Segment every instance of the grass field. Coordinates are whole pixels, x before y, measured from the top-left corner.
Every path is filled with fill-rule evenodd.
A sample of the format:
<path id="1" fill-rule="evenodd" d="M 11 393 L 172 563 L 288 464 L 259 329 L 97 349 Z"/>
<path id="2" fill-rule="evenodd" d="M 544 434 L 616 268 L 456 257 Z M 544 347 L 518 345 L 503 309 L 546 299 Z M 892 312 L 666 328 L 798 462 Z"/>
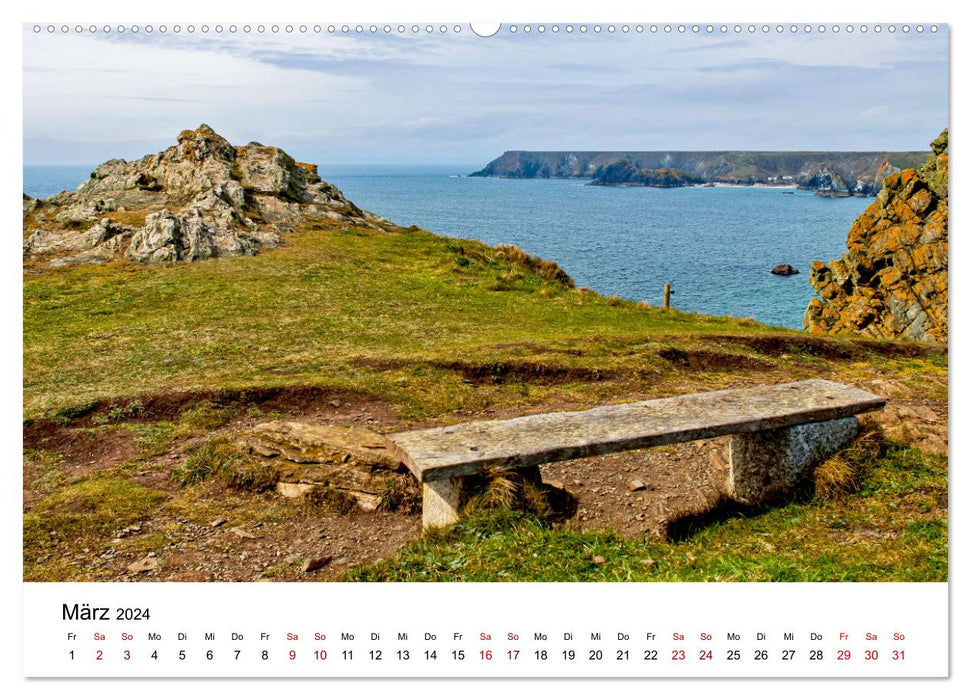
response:
<path id="1" fill-rule="evenodd" d="M 423 230 L 362 231 L 319 223 L 290 234 L 286 246 L 251 257 L 146 267 L 123 263 L 55 269 L 26 266 L 24 280 L 24 421 L 33 441 L 25 453 L 25 578 L 97 580 L 106 571 L 90 563 L 125 523 L 175 517 L 181 523 L 202 523 L 220 511 L 210 484 L 180 484 L 174 475 L 195 445 L 233 431 L 242 421 L 289 415 L 279 396 L 320 403 L 335 392 L 383 409 L 372 429 L 451 422 L 487 415 L 580 407 L 746 384 L 764 384 L 816 377 L 856 383 L 933 416 L 896 427 L 880 457 L 870 460 L 855 493 L 797 503 L 769 512 L 717 520 L 670 542 L 631 541 L 600 532 L 572 532 L 539 518 L 497 511 L 481 513 L 447 533 L 415 541 L 390 558 L 345 574 L 358 579 L 539 580 L 851 579 L 938 580 L 946 579 L 946 459 L 920 451 L 925 428 L 946 426 L 947 348 L 913 344 L 810 336 L 741 319 L 705 317 L 602 296 L 566 283 L 560 270 L 516 250 L 439 237 Z M 240 512 L 283 523 L 294 514 L 268 494 L 218 493 Z M 108 461 L 43 441 L 57 427 L 72 431 L 72 440 L 123 441 Z M 64 558 L 66 536 L 91 557 Z M 605 565 L 591 565 L 593 553 L 605 557 Z"/>

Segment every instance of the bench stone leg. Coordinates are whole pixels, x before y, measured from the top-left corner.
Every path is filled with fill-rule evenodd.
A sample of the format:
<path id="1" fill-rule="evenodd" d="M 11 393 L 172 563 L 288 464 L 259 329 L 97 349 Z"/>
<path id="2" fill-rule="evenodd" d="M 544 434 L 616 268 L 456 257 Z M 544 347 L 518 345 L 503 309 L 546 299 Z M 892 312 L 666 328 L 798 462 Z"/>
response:
<path id="1" fill-rule="evenodd" d="M 423 529 L 447 526 L 459 521 L 459 512 L 465 493 L 465 478 L 457 477 L 426 482 L 422 483 L 422 521 Z"/>
<path id="2" fill-rule="evenodd" d="M 728 496 L 741 503 L 753 505 L 780 499 L 792 494 L 797 487 L 810 480 L 817 465 L 851 443 L 859 430 L 859 422 L 855 416 L 822 422 L 731 436 L 728 448 L 729 475 L 728 480 Z"/>

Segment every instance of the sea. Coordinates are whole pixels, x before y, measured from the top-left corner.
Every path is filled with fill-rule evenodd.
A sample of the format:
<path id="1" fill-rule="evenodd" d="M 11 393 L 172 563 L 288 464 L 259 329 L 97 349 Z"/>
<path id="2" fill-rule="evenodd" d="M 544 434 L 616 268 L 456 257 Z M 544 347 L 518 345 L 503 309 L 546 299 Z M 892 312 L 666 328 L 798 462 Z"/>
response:
<path id="1" fill-rule="evenodd" d="M 697 187 L 669 189 L 589 186 L 583 180 L 505 179 L 466 177 L 482 165 L 321 165 L 320 177 L 336 185 L 353 202 L 402 226 L 414 225 L 447 236 L 478 240 L 489 244 L 510 243 L 545 259 L 555 260 L 577 283 L 603 294 L 661 305 L 665 283 L 672 285 L 672 307 L 708 315 L 750 317 L 767 324 L 800 329 L 805 310 L 814 293 L 807 280 L 810 262 L 840 257 L 851 222 L 874 200 L 866 198 L 824 198 L 807 191 L 769 187 Z M 90 173 L 92 166 L 25 166 L 24 193 L 43 198 L 65 189 L 75 189 Z M 774 266 L 786 263 L 795 266 L 801 274 L 783 277 L 769 273 Z"/>

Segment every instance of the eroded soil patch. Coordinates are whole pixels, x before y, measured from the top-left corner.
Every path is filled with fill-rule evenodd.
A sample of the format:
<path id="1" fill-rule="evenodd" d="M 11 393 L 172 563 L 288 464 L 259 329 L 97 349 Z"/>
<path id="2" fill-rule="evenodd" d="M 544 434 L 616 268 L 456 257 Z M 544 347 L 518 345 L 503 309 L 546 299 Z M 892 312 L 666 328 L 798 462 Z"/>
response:
<path id="1" fill-rule="evenodd" d="M 512 382 L 530 382 L 554 384 L 573 382 L 599 382 L 614 379 L 619 375 L 618 371 L 598 368 L 576 367 L 528 361 L 503 361 L 480 363 L 461 361 L 439 362 L 420 362 L 390 359 L 358 358 L 356 364 L 381 371 L 390 371 L 426 367 L 456 372 L 467 382 L 474 385 L 493 384 L 502 384 Z"/>
<path id="2" fill-rule="evenodd" d="M 918 358 L 939 355 L 947 356 L 947 346 L 901 342 L 883 342 L 876 340 L 838 338 L 830 338 L 805 334 L 800 336 L 772 335 L 705 335 L 704 340 L 716 343 L 724 343 L 744 346 L 771 357 L 786 355 L 803 354 L 833 360 L 860 359 L 871 353 L 886 357 Z"/>
<path id="3" fill-rule="evenodd" d="M 140 451 L 135 434 L 127 429 L 118 427 L 84 428 L 60 425 L 46 421 L 42 424 L 36 422 L 24 427 L 23 440 L 25 449 L 31 449 L 56 452 L 63 458 L 63 467 L 71 473 L 85 474 L 95 470 L 102 470 L 125 463 L 137 457 Z"/>
<path id="4" fill-rule="evenodd" d="M 774 369 L 773 365 L 765 361 L 747 356 L 703 350 L 687 350 L 675 348 L 665 348 L 658 352 L 659 356 L 673 365 L 680 368 L 698 371 L 766 371 Z"/>

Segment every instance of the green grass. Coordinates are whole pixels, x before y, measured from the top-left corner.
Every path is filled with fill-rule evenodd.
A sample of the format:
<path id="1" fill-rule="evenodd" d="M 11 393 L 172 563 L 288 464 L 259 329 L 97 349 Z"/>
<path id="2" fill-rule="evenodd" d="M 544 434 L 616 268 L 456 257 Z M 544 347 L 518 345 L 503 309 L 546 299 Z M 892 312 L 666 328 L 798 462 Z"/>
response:
<path id="1" fill-rule="evenodd" d="M 82 546 L 100 552 L 117 528 L 156 515 L 205 522 L 230 512 L 258 521 L 286 520 L 290 511 L 268 492 L 277 475 L 228 453 L 235 421 L 287 416 L 284 404 L 262 405 L 245 391 L 289 387 L 357 394 L 388 406 L 398 419 L 446 422 L 484 417 L 486 410 L 590 405 L 755 383 L 767 384 L 816 377 L 857 382 L 892 380 L 891 398 L 947 400 L 947 354 L 939 348 L 908 357 L 906 342 L 873 348 L 849 339 L 826 340 L 744 319 L 707 317 L 656 308 L 575 288 L 561 270 L 518 250 L 441 237 L 413 228 L 382 232 L 318 225 L 289 234 L 287 245 L 255 257 L 142 267 L 124 262 L 54 269 L 28 268 L 24 280 L 24 425 L 47 419 L 68 430 L 131 431 L 139 455 L 127 463 L 78 476 L 44 440 L 24 454 L 31 496 L 24 515 L 25 577 L 29 580 L 97 579 L 100 574 L 48 554 Z M 445 533 L 419 540 L 390 560 L 354 572 L 354 578 L 421 580 L 897 580 L 942 580 L 947 574 L 946 463 L 901 447 L 870 469 L 859 492 L 834 500 L 794 504 L 750 518 L 735 518 L 703 528 L 678 543 L 629 541 L 606 533 L 566 533 L 540 518 L 489 510 Z M 163 470 L 171 496 L 135 483 L 140 472 Z M 189 454 L 170 476 L 152 460 L 166 454 Z M 317 499 L 337 513 L 345 506 L 323 492 Z M 820 351 L 818 343 L 852 352 L 848 358 Z M 390 504 L 403 496 L 389 491 L 382 500 Z M 592 564 L 594 553 L 607 558 L 602 566 Z"/>
<path id="2" fill-rule="evenodd" d="M 115 401 L 108 418 L 121 420 L 139 408 L 135 396 L 153 392 L 297 385 L 333 386 L 375 393 L 420 416 L 458 409 L 476 397 L 454 372 L 435 370 L 434 363 L 462 358 L 475 364 L 538 356 L 557 365 L 625 369 L 644 362 L 630 353 L 631 339 L 650 355 L 653 340 L 667 334 L 766 331 L 752 322 L 665 311 L 570 288 L 481 244 L 442 238 L 426 232 L 403 229 L 396 233 L 345 231 L 322 228 L 291 235 L 291 245 L 250 258 L 220 259 L 145 268 L 123 263 L 50 270 L 24 278 L 24 387 L 26 416 L 66 415 L 96 400 Z M 623 345 L 627 354 L 614 358 L 609 351 Z M 397 368 L 380 367 L 380 361 L 398 360 Z M 583 355 L 563 353 L 564 349 L 579 349 Z M 510 291 L 491 291 L 498 285 Z"/>
<path id="3" fill-rule="evenodd" d="M 538 517 L 506 510 L 480 511 L 451 528 L 415 542 L 387 560 L 351 570 L 345 579 L 355 581 L 942 581 L 947 581 L 947 465 L 944 456 L 931 456 L 911 448 L 894 446 L 870 465 L 863 488 L 858 493 L 833 500 L 814 499 L 747 516 L 735 515 L 713 525 L 699 527 L 676 541 L 629 540 L 607 532 L 579 533 L 565 530 Z M 593 563 L 595 554 L 605 558 L 604 564 Z"/>
<path id="4" fill-rule="evenodd" d="M 164 500 L 164 494 L 135 484 L 125 478 L 100 477 L 83 480 L 64 486 L 44 498 L 23 515 L 25 580 L 34 580 L 33 561 L 55 548 L 67 544 L 72 551 L 76 551 L 84 544 L 109 538 L 119 528 L 133 524 L 152 513 Z"/>

